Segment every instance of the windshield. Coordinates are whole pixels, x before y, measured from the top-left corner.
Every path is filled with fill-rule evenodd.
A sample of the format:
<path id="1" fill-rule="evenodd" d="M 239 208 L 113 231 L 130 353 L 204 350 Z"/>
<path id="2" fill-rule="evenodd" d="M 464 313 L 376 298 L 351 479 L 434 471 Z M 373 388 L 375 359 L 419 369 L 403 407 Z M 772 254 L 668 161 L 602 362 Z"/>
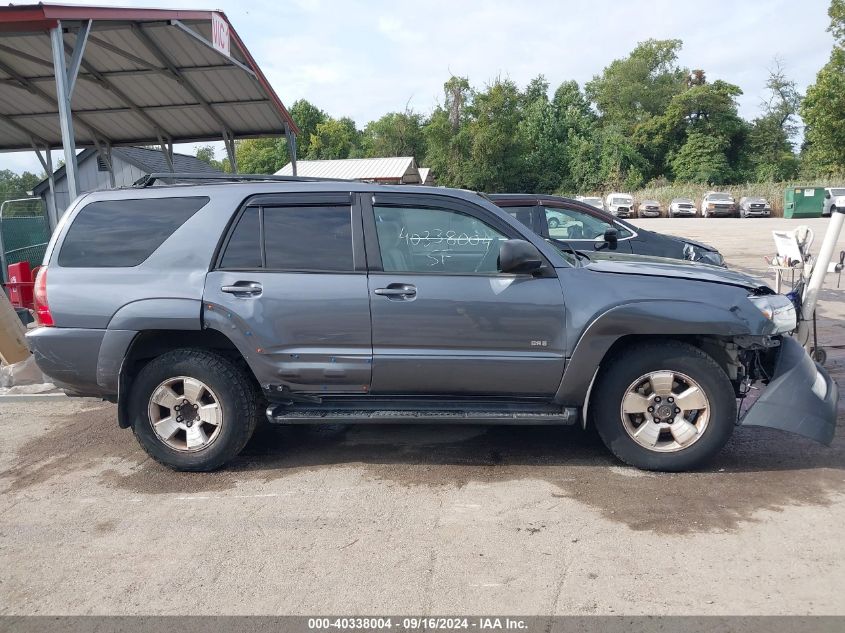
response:
<path id="1" fill-rule="evenodd" d="M 830 190 L 833 197 L 845 195 L 845 188 L 833 188 Z"/>
<path id="2" fill-rule="evenodd" d="M 724 193 L 715 193 L 708 196 L 708 200 L 721 201 L 730 201 L 733 199 L 731 195 Z"/>
<path id="3" fill-rule="evenodd" d="M 679 204 L 692 205 L 693 201 L 690 199 L 676 199 L 672 202 Z"/>
<path id="4" fill-rule="evenodd" d="M 630 204 L 632 199 L 629 197 L 613 197 L 612 200 L 612 204 Z"/>

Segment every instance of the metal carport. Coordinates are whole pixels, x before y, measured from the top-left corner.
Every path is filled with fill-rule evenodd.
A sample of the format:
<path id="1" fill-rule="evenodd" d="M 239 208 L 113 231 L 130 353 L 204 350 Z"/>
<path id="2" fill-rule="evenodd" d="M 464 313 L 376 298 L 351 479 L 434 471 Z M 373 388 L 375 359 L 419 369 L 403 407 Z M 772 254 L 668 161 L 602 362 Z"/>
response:
<path id="1" fill-rule="evenodd" d="M 174 143 L 224 140 L 232 168 L 236 170 L 234 139 L 285 135 L 295 165 L 297 126 L 225 15 L 218 11 L 118 8 L 38 4 L 0 7 L 0 151 L 35 150 L 48 176 L 53 173 L 50 149 L 62 146 L 72 198 L 79 194 L 75 155 L 78 147 L 94 147 L 109 165 L 112 145 L 159 145 L 171 164 Z"/>

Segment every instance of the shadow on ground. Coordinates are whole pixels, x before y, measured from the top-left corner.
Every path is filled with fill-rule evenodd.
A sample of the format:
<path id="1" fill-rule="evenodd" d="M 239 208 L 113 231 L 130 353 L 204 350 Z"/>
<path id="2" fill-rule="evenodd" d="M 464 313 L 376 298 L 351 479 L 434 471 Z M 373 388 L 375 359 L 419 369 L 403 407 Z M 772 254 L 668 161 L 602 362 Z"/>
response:
<path id="1" fill-rule="evenodd" d="M 43 484 L 61 486 L 67 473 L 82 472 L 84 483 L 73 488 L 79 494 L 98 494 L 98 485 L 142 495 L 219 493 L 237 488 L 239 493 L 259 492 L 265 484 L 334 467 L 353 468 L 362 478 L 361 485 L 380 483 L 412 494 L 415 487 L 456 488 L 472 483 L 491 484 L 504 481 L 533 480 L 550 483 L 552 497 L 574 499 L 635 530 L 681 533 L 735 529 L 741 521 L 755 520 L 757 511 L 804 504 L 827 505 L 845 486 L 845 441 L 838 440 L 829 448 L 775 430 L 739 427 L 725 450 L 705 471 L 677 474 L 646 473 L 622 466 L 609 455 L 595 434 L 574 427 L 430 426 L 411 425 L 286 427 L 261 426 L 240 457 L 220 472 L 200 474 L 175 473 L 147 458 L 129 432 L 116 428 L 114 406 L 101 404 L 84 414 L 51 420 L 44 433 L 26 442 L 18 451 L 11 468 L 0 476 L 9 483 L 6 491 L 19 491 Z"/>

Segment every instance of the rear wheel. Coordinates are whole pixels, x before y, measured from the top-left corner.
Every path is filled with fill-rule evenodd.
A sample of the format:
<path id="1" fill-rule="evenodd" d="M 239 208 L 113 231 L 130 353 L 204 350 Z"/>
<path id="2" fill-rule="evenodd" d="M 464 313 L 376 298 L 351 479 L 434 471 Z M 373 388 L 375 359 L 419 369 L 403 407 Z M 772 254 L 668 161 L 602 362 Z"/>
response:
<path id="1" fill-rule="evenodd" d="M 709 356 L 696 347 L 675 340 L 662 343 L 644 343 L 627 348 L 614 357 L 600 375 L 593 391 L 591 409 L 597 429 L 606 446 L 621 460 L 631 465 L 648 470 L 681 471 L 697 467 L 713 457 L 731 437 L 736 416 L 736 401 L 732 385 L 722 368 Z"/>
<path id="2" fill-rule="evenodd" d="M 554 229 L 559 227 L 560 225 L 560 221 L 556 218 L 549 218 L 548 221 L 548 226 L 550 229 Z"/>
<path id="3" fill-rule="evenodd" d="M 153 360 L 142 369 L 132 385 L 129 406 L 135 435 L 142 447 L 153 459 L 176 470 L 205 471 L 216 469 L 237 455 L 251 437 L 259 416 L 256 388 L 244 368 L 218 353 L 194 349 L 179 349 L 165 354 Z"/>

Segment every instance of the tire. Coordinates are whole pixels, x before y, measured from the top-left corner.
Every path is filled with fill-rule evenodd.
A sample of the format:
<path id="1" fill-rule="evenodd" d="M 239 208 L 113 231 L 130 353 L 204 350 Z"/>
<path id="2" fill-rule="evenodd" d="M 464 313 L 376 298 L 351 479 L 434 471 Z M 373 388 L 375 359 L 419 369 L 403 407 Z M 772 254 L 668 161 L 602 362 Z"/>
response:
<path id="1" fill-rule="evenodd" d="M 724 371 L 710 356 L 692 345 L 674 341 L 635 344 L 622 350 L 601 371 L 594 387 L 590 409 L 592 419 L 602 440 L 610 451 L 623 462 L 641 469 L 675 472 L 698 468 L 717 454 L 730 438 L 735 425 L 737 406 L 733 387 Z M 640 414 L 623 414 L 624 408 L 639 408 L 640 397 L 654 405 L 654 415 L 670 402 L 677 409 L 681 399 L 669 398 L 687 391 L 691 385 L 682 385 L 688 379 L 704 393 L 706 406 L 697 412 L 674 414 L 674 421 L 661 426 L 644 418 L 639 427 L 625 420 L 637 419 Z M 667 393 L 665 389 L 655 390 L 650 397 L 631 395 L 633 407 L 623 404 L 630 389 L 642 377 L 653 373 L 659 378 L 671 373 L 673 377 L 671 383 L 674 393 L 661 399 L 659 405 L 652 399 L 657 391 Z M 654 449 L 642 444 L 657 432 Z M 639 441 L 631 433 L 642 429 L 653 433 L 643 433 Z M 684 433 L 688 433 L 683 443 L 675 438 L 684 438 Z M 697 435 L 688 436 L 697 427 Z M 688 397 L 686 403 L 695 404 Z"/>
<path id="2" fill-rule="evenodd" d="M 558 219 L 554 218 L 550 218 L 547 223 L 549 228 L 550 229 L 554 229 L 560 227 L 560 223 Z"/>
<path id="3" fill-rule="evenodd" d="M 259 418 L 258 391 L 246 368 L 217 353 L 198 349 L 179 349 L 164 354 L 149 362 L 139 373 L 131 387 L 129 407 L 135 437 L 148 455 L 163 465 L 179 471 L 211 471 L 220 467 L 239 453 L 251 437 Z M 188 397 L 200 406 L 185 407 Z M 167 441 L 161 436 L 178 427 Z M 182 421 L 177 405 L 188 420 Z M 213 419 L 214 423 L 206 423 L 204 419 Z M 181 427 L 173 419 L 181 421 Z M 163 430 L 157 432 L 154 425 Z M 203 445 L 202 436 L 207 440 Z"/>

